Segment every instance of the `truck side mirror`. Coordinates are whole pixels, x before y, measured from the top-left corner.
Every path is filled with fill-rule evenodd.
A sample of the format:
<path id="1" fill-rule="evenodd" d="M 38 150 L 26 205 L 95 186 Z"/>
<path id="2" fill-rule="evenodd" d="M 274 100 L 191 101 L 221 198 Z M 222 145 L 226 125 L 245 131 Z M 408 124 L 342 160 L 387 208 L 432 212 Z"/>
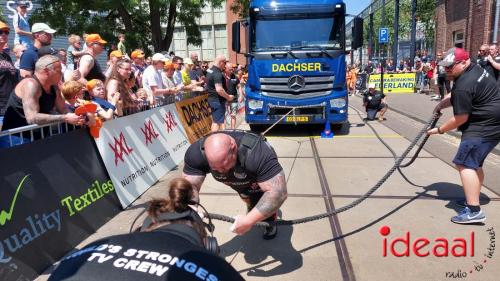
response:
<path id="1" fill-rule="evenodd" d="M 235 21 L 232 25 L 232 50 L 237 53 L 240 53 L 241 44 L 240 43 L 240 23 L 239 21 Z"/>
<path id="2" fill-rule="evenodd" d="M 355 17 L 353 20 L 352 37 L 352 48 L 353 50 L 358 49 L 358 48 L 363 46 L 363 18 L 359 17 Z"/>

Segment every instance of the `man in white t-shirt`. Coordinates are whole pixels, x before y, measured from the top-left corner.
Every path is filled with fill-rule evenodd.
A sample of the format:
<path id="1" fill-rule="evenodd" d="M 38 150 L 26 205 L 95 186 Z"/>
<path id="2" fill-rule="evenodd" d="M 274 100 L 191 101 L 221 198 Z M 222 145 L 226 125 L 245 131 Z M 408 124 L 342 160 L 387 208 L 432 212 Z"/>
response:
<path id="1" fill-rule="evenodd" d="M 144 71 L 142 78 L 142 84 L 148 95 L 148 100 L 152 105 L 156 102 L 161 102 L 163 95 L 171 93 L 167 88 L 166 90 L 162 80 L 161 72 L 164 67 L 164 65 L 167 60 L 164 55 L 160 53 L 153 54 L 151 65 L 147 67 Z"/>

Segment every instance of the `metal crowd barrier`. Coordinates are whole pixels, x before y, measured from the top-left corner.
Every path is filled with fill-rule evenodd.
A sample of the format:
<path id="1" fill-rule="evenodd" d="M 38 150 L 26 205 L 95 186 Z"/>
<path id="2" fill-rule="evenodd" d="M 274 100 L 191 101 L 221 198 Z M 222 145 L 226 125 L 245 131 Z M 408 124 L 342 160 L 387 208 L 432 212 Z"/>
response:
<path id="1" fill-rule="evenodd" d="M 81 128 L 64 122 L 57 122 L 48 124 L 40 125 L 35 124 L 26 126 L 3 131 L 0 131 L 0 148 L 7 148 L 18 145 L 29 143 L 55 135 L 61 134 Z M 205 94 L 205 92 L 188 92 L 184 93 L 180 93 L 176 95 L 170 95 L 156 99 L 153 105 L 143 105 L 139 106 L 139 109 L 132 112 L 125 111 L 123 116 L 130 115 L 177 102 L 182 100 L 191 98 Z"/>

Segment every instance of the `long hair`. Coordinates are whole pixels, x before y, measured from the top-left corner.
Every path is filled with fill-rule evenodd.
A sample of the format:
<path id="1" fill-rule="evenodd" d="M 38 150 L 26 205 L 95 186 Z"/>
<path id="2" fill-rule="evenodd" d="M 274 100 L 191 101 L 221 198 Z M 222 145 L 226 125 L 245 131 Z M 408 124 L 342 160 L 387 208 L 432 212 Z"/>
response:
<path id="1" fill-rule="evenodd" d="M 106 79 L 105 86 L 106 89 L 108 84 L 112 79 L 118 81 L 118 88 L 120 95 L 120 99 L 123 104 L 124 111 L 132 111 L 138 107 L 135 102 L 132 98 L 130 94 L 129 90 L 125 82 L 127 78 L 123 78 L 118 71 L 118 68 L 125 66 L 127 64 L 131 64 L 131 61 L 127 59 L 121 59 L 116 62 L 109 77 Z M 112 93 L 108 93 L 108 95 L 110 94 Z"/>
<path id="2" fill-rule="evenodd" d="M 175 178 L 170 182 L 169 191 L 169 197 L 165 199 L 154 199 L 149 202 L 149 206 L 147 210 L 148 215 L 154 223 L 145 230 L 150 231 L 170 223 L 177 223 L 188 224 L 194 228 L 203 239 L 208 235 L 204 227 L 204 226 L 194 221 L 183 219 L 172 221 L 159 221 L 158 217 L 161 213 L 172 212 L 177 212 L 179 213 L 184 212 L 190 209 L 189 205 L 193 196 L 193 187 L 190 182 L 183 178 Z"/>

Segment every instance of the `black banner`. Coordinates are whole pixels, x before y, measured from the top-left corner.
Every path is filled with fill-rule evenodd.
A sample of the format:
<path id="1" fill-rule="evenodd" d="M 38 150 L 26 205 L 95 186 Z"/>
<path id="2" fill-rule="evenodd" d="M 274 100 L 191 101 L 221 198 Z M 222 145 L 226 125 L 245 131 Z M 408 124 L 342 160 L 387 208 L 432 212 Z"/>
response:
<path id="1" fill-rule="evenodd" d="M 360 73 L 357 75 L 356 86 L 355 84 L 356 90 L 357 90 L 363 91 L 361 90 L 366 90 L 367 88 L 368 75 L 365 73 Z"/>
<path id="2" fill-rule="evenodd" d="M 32 143 L 7 149 L 0 150 L 0 280 L 32 280 L 118 213 L 121 209 L 112 183 L 99 156 L 97 148 L 86 130 L 79 130 Z"/>

